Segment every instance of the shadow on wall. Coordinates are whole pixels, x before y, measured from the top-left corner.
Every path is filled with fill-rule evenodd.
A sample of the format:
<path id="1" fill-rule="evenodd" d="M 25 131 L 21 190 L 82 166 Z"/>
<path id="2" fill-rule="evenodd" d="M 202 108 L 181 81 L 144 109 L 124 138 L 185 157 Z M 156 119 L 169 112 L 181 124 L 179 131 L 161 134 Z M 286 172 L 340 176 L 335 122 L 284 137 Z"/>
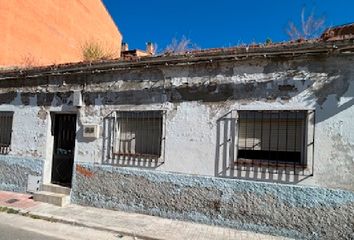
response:
<path id="1" fill-rule="evenodd" d="M 276 80 L 257 82 L 253 81 L 217 83 L 212 81 L 210 76 L 200 76 L 204 82 L 198 85 L 188 84 L 177 86 L 159 83 L 163 78 L 156 80 L 152 86 L 131 90 L 126 90 L 98 92 L 83 92 L 83 98 L 86 105 L 96 105 L 96 98 L 102 98 L 101 105 L 127 105 L 158 104 L 167 102 L 174 103 L 196 101 L 208 103 L 221 103 L 225 101 L 276 101 L 280 98 L 284 101 L 288 101 L 297 97 L 303 98 L 304 91 L 308 91 L 310 94 L 304 93 L 308 96 L 302 101 L 305 103 L 316 103 L 317 106 L 322 106 L 328 97 L 334 95 L 338 100 L 342 97 L 353 98 L 350 101 L 342 105 L 336 104 L 331 111 L 327 111 L 318 118 L 316 122 L 321 122 L 352 106 L 354 102 L 353 95 L 353 91 L 349 89 L 354 74 L 350 68 L 352 66 L 345 62 L 341 65 L 334 64 L 329 60 L 320 64 L 315 61 L 311 63 L 311 59 L 303 66 L 293 62 L 293 67 L 276 66 L 272 66 L 280 71 L 288 73 Z M 311 74 L 318 75 L 322 73 L 329 73 L 326 77 L 322 77 L 317 76 L 311 77 L 304 76 L 298 68 L 305 66 L 310 69 Z M 141 72 L 136 81 L 143 80 L 145 72 Z M 180 73 L 176 72 L 171 78 L 178 78 Z"/>
<path id="2" fill-rule="evenodd" d="M 103 140 L 102 163 L 103 165 L 107 165 L 123 167 L 136 167 L 140 168 L 153 169 L 157 168 L 163 164 L 159 159 L 155 158 L 148 158 L 141 156 L 134 155 L 134 154 L 122 156 L 114 153 L 114 145 L 116 144 L 117 138 L 115 135 L 115 129 L 116 119 L 113 112 L 103 118 L 103 135 L 102 142 Z"/>
<path id="3" fill-rule="evenodd" d="M 217 133 L 215 159 L 215 176 L 274 182 L 291 183 L 299 183 L 313 174 L 313 168 L 309 174 L 297 168 L 290 165 L 286 165 L 280 168 L 278 166 L 257 164 L 252 161 L 251 164 L 237 166 L 237 117 L 235 111 L 232 111 L 217 120 Z M 292 98 L 302 94 L 306 89 L 310 92 L 303 102 L 316 102 L 316 118 L 313 124 L 316 125 L 352 107 L 354 103 L 354 92 L 352 64 L 346 62 L 336 61 L 332 59 L 318 64 L 316 61 L 303 63 L 311 72 L 315 73 L 328 72 L 328 77 L 316 80 L 304 80 L 298 91 L 288 95 Z M 272 89 L 277 89 L 284 82 L 280 81 L 279 82 L 273 81 Z M 289 77 L 287 84 L 296 86 L 296 82 Z M 341 104 L 341 98 L 349 99 Z M 267 94 L 274 95 L 272 91 Z M 276 96 L 281 96 L 276 92 Z"/>
<path id="4" fill-rule="evenodd" d="M 285 163 L 272 162 L 268 160 L 252 160 L 240 162 L 237 156 L 238 152 L 238 138 L 237 115 L 237 111 L 231 111 L 217 120 L 217 133 L 215 159 L 215 176 L 229 178 L 234 178 L 267 182 L 290 183 L 298 183 L 313 175 L 312 162 L 310 160 L 308 165 L 305 169 L 291 163 Z"/>
<path id="5" fill-rule="evenodd" d="M 194 101 L 213 103 L 220 103 L 231 100 L 238 101 L 255 101 L 260 100 L 275 101 L 280 98 L 286 101 L 299 95 L 305 90 L 310 92 L 304 102 L 315 102 L 321 107 L 329 96 L 334 95 L 338 99 L 344 96 L 353 99 L 342 105 L 333 105 L 333 109 L 324 113 L 316 121 L 321 122 L 352 106 L 354 102 L 353 90 L 349 90 L 354 74 L 352 65 L 353 59 L 350 58 L 346 60 L 336 59 L 320 60 L 314 57 L 312 60 L 309 56 L 308 61 L 295 62 L 290 60 L 285 64 L 283 60 L 269 62 L 265 68 L 269 68 L 265 73 L 287 72 L 279 80 L 259 81 L 233 82 L 219 83 L 213 80 L 217 74 L 227 77 L 233 76 L 233 63 L 221 69 L 217 64 L 212 68 L 205 65 L 190 67 L 189 71 L 185 70 L 185 77 L 198 77 L 202 79 L 201 83 L 195 84 L 190 83 L 177 86 L 163 82 L 166 77 L 160 69 L 152 68 L 145 70 L 124 71 L 117 75 L 109 73 L 101 74 L 90 78 L 84 75 L 80 77 L 64 76 L 56 78 L 39 78 L 35 80 L 25 82 L 21 79 L 11 80 L 11 83 L 2 80 L 0 87 L 20 87 L 31 86 L 35 84 L 45 85 L 54 84 L 61 86 L 66 82 L 73 84 L 91 84 L 124 80 L 128 87 L 127 89 L 123 87 L 118 90 L 113 84 L 109 90 L 83 92 L 83 100 L 86 106 L 95 105 L 135 105 L 170 102 L 175 103 Z M 20 91 L 0 93 L 0 104 L 48 106 L 64 106 L 72 104 L 72 92 L 33 92 Z M 299 69 L 300 67 L 309 69 L 309 73 L 316 75 L 324 73 L 329 73 L 326 77 L 306 76 Z M 169 78 L 180 78 L 183 71 L 175 71 Z M 136 85 L 135 89 L 128 89 L 131 84 Z M 149 87 L 141 83 L 150 82 Z M 95 100 L 102 99 L 100 103 Z"/>
<path id="6" fill-rule="evenodd" d="M 316 82 L 315 88 L 312 83 L 310 89 L 312 94 L 307 97 L 304 101 L 311 101 L 315 98 L 318 105 L 322 110 L 323 104 L 327 104 L 331 105 L 326 107 L 325 111 L 321 111 L 321 114 L 317 114 L 316 118 L 316 123 L 322 122 L 353 106 L 354 102 L 354 91 L 353 80 L 354 72 L 351 65 L 350 66 L 336 62 L 332 64 L 326 63 L 325 68 L 329 73 L 328 77 L 326 79 Z M 340 105 L 340 98 L 346 98 L 350 100 Z M 335 96 L 335 101 L 327 101 L 331 96 Z M 315 69 L 313 70 L 319 71 L 319 69 Z"/>
<path id="7" fill-rule="evenodd" d="M 155 83 L 147 88 L 140 88 L 132 90 L 126 90 L 122 89 L 102 92 L 83 92 L 84 101 L 87 106 L 97 104 L 96 99 L 101 97 L 102 101 L 98 104 L 107 105 L 122 105 L 129 104 L 134 105 L 169 102 L 174 103 L 194 101 L 213 103 L 219 103 L 229 100 L 240 100 L 255 101 L 259 100 L 276 101 L 279 97 L 285 101 L 299 97 L 305 103 L 316 103 L 316 109 L 321 108 L 325 102 L 330 102 L 330 109 L 326 108 L 325 111 L 317 111 L 316 124 L 326 120 L 353 106 L 354 101 L 352 81 L 353 72 L 351 69 L 352 61 L 337 59 L 320 60 L 311 58 L 299 63 L 289 61 L 289 64 L 283 64 L 283 61 L 269 63 L 269 72 L 289 72 L 279 79 L 266 82 L 233 82 L 221 84 L 211 81 L 210 75 L 214 70 L 201 75 L 198 69 L 186 76 L 199 76 L 205 79 L 204 84 L 195 85 L 191 84 L 179 86 L 157 84 L 165 77 L 161 72 L 148 75 L 148 79 Z M 233 111 L 217 120 L 217 132 L 215 160 L 215 176 L 230 177 L 275 182 L 297 183 L 307 178 L 309 174 L 297 174 L 298 169 L 293 170 L 290 165 L 283 168 L 253 164 L 240 167 L 234 165 L 237 155 L 235 138 L 236 132 L 236 118 Z M 112 154 L 114 121 L 114 116 L 110 114 L 104 118 L 104 126 L 102 163 L 107 165 L 126 166 L 146 168 L 155 168 L 160 165 L 159 161 L 142 159 L 130 156 L 118 159 Z M 298 67 L 307 67 L 310 73 L 315 74 L 328 73 L 327 77 L 309 77 L 302 74 Z M 137 71 L 133 82 L 144 79 L 146 72 Z M 351 99 L 340 106 L 339 100 L 342 96 Z M 335 96 L 338 101 L 325 101 L 331 96 Z M 21 94 L 22 99 L 28 100 L 31 95 Z M 220 72 L 226 76 L 232 76 L 233 72 Z M 176 71 L 171 78 L 179 77 L 180 72 Z M 302 98 L 304 90 L 310 93 L 305 92 L 307 99 Z M 106 78 L 111 81 L 114 75 Z M 332 61 L 338 61 L 337 65 Z M 42 97 L 38 99 L 46 99 Z"/>

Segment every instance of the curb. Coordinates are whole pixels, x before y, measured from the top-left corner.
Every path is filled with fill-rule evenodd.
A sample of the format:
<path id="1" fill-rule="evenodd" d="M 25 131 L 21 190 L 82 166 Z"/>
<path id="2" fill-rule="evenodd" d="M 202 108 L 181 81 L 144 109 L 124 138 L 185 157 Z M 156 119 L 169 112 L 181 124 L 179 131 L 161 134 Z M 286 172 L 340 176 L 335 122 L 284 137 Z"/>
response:
<path id="1" fill-rule="evenodd" d="M 44 221 L 54 222 L 66 224 L 80 227 L 84 227 L 100 231 L 104 231 L 119 235 L 134 237 L 145 240 L 164 240 L 161 238 L 156 238 L 133 233 L 131 232 L 121 231 L 114 229 L 95 225 L 95 224 L 84 223 L 78 222 L 75 220 L 66 219 L 61 217 L 56 217 L 52 215 L 40 213 L 33 212 L 26 210 L 18 208 L 6 206 L 0 206 L 0 208 L 2 208 L 0 212 L 3 212 L 9 214 L 14 214 L 35 219 L 46 220 Z"/>

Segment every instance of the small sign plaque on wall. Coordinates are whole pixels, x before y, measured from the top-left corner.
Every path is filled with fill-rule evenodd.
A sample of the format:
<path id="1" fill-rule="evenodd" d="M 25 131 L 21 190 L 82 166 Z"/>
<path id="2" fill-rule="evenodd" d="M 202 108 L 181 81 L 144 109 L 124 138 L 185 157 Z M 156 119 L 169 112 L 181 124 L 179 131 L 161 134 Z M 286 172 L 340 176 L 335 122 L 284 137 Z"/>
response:
<path id="1" fill-rule="evenodd" d="M 99 133 L 98 129 L 99 129 L 98 125 L 84 125 L 83 128 L 83 137 L 86 138 L 93 138 L 97 139 L 99 135 Z"/>

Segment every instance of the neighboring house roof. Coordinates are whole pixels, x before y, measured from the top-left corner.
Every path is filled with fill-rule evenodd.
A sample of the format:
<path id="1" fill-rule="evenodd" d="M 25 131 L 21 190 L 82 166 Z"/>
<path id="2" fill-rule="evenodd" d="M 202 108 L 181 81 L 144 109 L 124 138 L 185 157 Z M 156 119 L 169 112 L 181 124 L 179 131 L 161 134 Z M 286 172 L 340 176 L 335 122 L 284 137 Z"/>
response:
<path id="1" fill-rule="evenodd" d="M 0 67 L 8 66 L 33 66 L 57 64 L 69 62 L 78 62 L 83 60 L 82 53 L 82 48 L 86 43 L 93 42 L 99 44 L 108 51 L 114 52 L 114 57 L 119 57 L 122 37 L 118 29 L 101 0 L 28 0 L 24 1 L 8 0 L 0 0 L 0 24 L 1 28 L 0 41 Z"/>
<path id="2" fill-rule="evenodd" d="M 321 36 L 322 39 L 329 41 L 337 40 L 342 39 L 350 39 L 354 38 L 354 23 L 350 23 L 348 24 L 344 24 L 339 26 L 333 27 L 331 27 L 325 30 L 323 34 Z"/>

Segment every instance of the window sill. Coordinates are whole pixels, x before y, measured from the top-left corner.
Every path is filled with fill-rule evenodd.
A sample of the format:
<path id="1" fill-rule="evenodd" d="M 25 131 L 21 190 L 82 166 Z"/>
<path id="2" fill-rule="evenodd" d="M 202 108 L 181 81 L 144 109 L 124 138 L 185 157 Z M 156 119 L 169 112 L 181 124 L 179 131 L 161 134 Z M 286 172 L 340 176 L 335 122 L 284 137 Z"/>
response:
<path id="1" fill-rule="evenodd" d="M 299 171 L 302 170 L 306 170 L 308 166 L 305 164 L 288 162 L 280 161 L 268 160 L 250 159 L 238 158 L 234 163 L 234 167 L 236 168 L 240 167 L 249 168 L 255 168 L 253 167 L 262 168 L 276 169 L 280 170 L 282 169 L 285 170 L 290 169 Z"/>
<path id="2" fill-rule="evenodd" d="M 132 153 L 113 153 L 112 156 L 112 160 L 121 161 L 141 162 L 151 163 L 155 163 L 155 164 L 159 163 L 163 163 L 161 156 L 157 155 L 148 154 Z"/>
<path id="3" fill-rule="evenodd" d="M 149 154 L 131 153 L 113 153 L 113 156 L 118 157 L 131 157 L 142 158 L 157 159 L 161 156 L 157 155 Z"/>
<path id="4" fill-rule="evenodd" d="M 9 154 L 11 150 L 10 147 L 11 146 L 5 145 L 1 145 L 0 143 L 0 155 L 5 155 Z"/>
<path id="5" fill-rule="evenodd" d="M 164 164 L 163 157 L 155 155 L 145 154 L 141 154 L 117 153 L 113 153 L 112 156 L 108 156 L 108 157 L 103 163 L 103 164 L 123 167 L 131 167 L 146 168 L 150 168 L 154 169 Z"/>

